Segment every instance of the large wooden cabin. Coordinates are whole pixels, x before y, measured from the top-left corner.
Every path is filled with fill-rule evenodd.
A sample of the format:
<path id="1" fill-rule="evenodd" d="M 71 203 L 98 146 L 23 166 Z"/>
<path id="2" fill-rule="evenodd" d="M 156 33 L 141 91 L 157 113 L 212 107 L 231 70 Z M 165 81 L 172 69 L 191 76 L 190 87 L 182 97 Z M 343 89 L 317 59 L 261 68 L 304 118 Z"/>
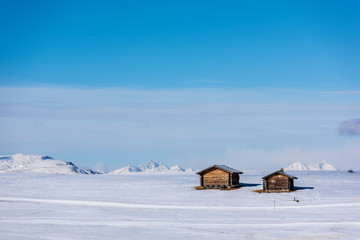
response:
<path id="1" fill-rule="evenodd" d="M 224 165 L 214 165 L 212 166 L 207 168 L 196 173 L 200 175 L 200 183 L 201 187 L 208 188 L 230 188 L 239 187 L 239 178 L 240 180 L 239 174 L 240 174 L 244 173 L 240 171 L 226 166 Z"/>
<path id="2" fill-rule="evenodd" d="M 280 170 L 263 177 L 263 190 L 266 191 L 290 191 L 294 190 L 294 179 L 297 179 L 297 177 L 292 176 L 286 173 L 285 173 L 283 169 Z"/>

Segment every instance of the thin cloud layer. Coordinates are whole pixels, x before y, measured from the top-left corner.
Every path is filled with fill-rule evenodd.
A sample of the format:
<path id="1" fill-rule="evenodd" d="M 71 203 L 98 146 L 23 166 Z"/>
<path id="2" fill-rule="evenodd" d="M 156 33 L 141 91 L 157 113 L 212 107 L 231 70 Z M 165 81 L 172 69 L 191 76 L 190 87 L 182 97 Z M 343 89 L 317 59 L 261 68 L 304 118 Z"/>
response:
<path id="1" fill-rule="evenodd" d="M 360 91 L 324 91 L 320 93 L 327 94 L 360 94 Z"/>
<path id="2" fill-rule="evenodd" d="M 0 150 L 3 154 L 26 153 L 51 155 L 88 166 L 101 161 L 107 164 L 111 170 L 129 164 L 138 164 L 151 159 L 169 164 L 182 164 L 193 168 L 202 167 L 231 159 L 245 163 L 244 168 L 265 168 L 282 167 L 293 162 L 293 156 L 301 156 L 296 152 L 272 152 L 276 149 L 319 149 L 327 146 L 340 147 L 339 138 L 333 134 L 337 124 L 344 119 L 351 119 L 360 109 L 360 101 L 346 95 L 320 95 L 316 92 L 284 89 L 208 89 L 150 89 L 146 90 L 113 88 L 98 89 L 14 87 L 0 87 L 0 130 L 5 137 L 0 140 Z M 229 145 L 237 149 L 248 149 L 238 154 L 221 155 Z M 255 152 L 249 149 L 265 149 Z M 352 163 L 351 157 L 345 160 Z M 230 166 L 237 166 L 234 161 Z"/>
<path id="3" fill-rule="evenodd" d="M 338 169 L 358 168 L 359 165 L 358 160 L 360 156 L 360 141 L 352 141 L 338 147 L 314 148 L 282 148 L 269 150 L 261 149 L 255 149 L 251 148 L 243 149 L 231 147 L 227 148 L 225 155 L 226 163 L 239 169 L 269 169 L 284 168 L 295 162 L 300 162 L 306 164 L 318 163 L 323 160 L 327 161 Z"/>
<path id="4" fill-rule="evenodd" d="M 338 127 L 338 132 L 340 135 L 349 136 L 360 136 L 360 118 L 356 119 L 354 119 L 347 121 L 341 122 L 339 128 Z"/>

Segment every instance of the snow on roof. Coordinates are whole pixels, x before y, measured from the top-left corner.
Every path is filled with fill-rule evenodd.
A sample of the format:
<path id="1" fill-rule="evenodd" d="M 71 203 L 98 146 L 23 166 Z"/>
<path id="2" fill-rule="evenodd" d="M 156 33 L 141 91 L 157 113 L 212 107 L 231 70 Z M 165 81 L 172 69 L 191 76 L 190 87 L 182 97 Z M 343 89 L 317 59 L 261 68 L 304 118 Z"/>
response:
<path id="1" fill-rule="evenodd" d="M 225 165 L 214 165 L 212 166 L 207 168 L 200 171 L 196 172 L 198 174 L 202 174 L 202 173 L 207 171 L 213 168 L 221 169 L 222 170 L 229 173 L 236 173 L 240 174 L 244 173 L 240 171 L 233 168 L 231 168 Z"/>
<path id="2" fill-rule="evenodd" d="M 297 177 L 291 175 L 286 173 L 281 170 L 277 171 L 276 171 L 263 177 L 262 179 L 266 179 L 272 176 L 272 175 L 279 174 L 289 177 L 291 179 L 297 179 Z"/>

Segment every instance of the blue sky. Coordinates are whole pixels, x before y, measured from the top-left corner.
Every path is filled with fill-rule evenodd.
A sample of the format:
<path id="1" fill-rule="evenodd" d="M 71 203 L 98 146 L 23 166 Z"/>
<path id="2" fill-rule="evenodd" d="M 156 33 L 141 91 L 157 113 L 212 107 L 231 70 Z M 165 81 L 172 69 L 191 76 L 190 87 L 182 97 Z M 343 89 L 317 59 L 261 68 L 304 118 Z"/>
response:
<path id="1" fill-rule="evenodd" d="M 167 87 L 199 87 L 216 85 L 235 87 L 273 87 L 345 89 L 351 89 L 360 85 L 358 66 L 360 59 L 359 1 L 278 1 L 274 2 L 262 1 L 229 1 L 222 3 L 215 1 L 65 1 L 58 2 L 48 1 L 4 1 L 1 8 L 0 21 L 2 31 L 0 59 L 0 77 L 3 85 L 42 84 L 92 86 L 117 86 L 162 88 Z"/>
<path id="2" fill-rule="evenodd" d="M 197 168 L 216 163 L 224 163 L 241 168 L 279 168 L 296 160 L 307 162 L 326 160 L 345 168 L 358 166 L 360 144 L 358 135 L 345 136 L 338 134 L 338 127 L 342 122 L 360 118 L 360 3 L 356 1 L 225 1 L 60 1 L 2 1 L 0 11 L 0 26 L 2 30 L 0 41 L 0 129 L 6 137 L 1 139 L 0 154 L 18 153 L 45 154 L 91 167 L 103 161 L 110 169 L 151 160 Z M 344 166 L 344 153 L 347 159 Z"/>

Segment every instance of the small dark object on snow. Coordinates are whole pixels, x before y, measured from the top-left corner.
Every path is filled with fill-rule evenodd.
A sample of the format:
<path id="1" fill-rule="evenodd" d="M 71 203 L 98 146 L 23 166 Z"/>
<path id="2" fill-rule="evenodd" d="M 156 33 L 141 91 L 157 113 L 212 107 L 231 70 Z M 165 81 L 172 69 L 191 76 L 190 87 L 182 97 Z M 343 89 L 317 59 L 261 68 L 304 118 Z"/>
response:
<path id="1" fill-rule="evenodd" d="M 351 169 L 349 169 L 348 171 L 349 173 L 353 173 L 355 172 Z"/>

